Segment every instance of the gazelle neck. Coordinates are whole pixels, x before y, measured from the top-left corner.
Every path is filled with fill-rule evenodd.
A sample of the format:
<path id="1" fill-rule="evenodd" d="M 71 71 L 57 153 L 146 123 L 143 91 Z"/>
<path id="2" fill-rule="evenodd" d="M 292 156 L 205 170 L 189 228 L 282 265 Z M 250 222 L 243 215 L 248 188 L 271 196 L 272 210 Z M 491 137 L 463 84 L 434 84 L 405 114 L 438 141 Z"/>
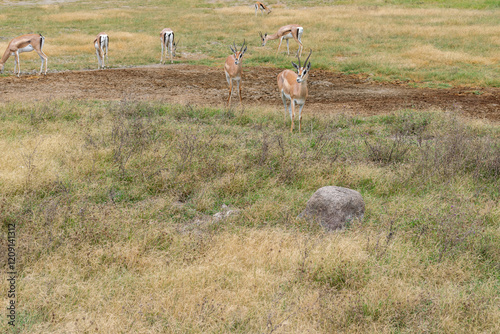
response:
<path id="1" fill-rule="evenodd" d="M 4 53 L 1 59 L 0 60 L 0 65 L 6 64 L 4 63 L 7 61 L 11 54 L 10 49 L 8 46 Z"/>
<path id="2" fill-rule="evenodd" d="M 274 40 L 279 38 L 278 33 L 274 33 L 276 34 L 268 35 L 264 38 L 267 40 Z"/>

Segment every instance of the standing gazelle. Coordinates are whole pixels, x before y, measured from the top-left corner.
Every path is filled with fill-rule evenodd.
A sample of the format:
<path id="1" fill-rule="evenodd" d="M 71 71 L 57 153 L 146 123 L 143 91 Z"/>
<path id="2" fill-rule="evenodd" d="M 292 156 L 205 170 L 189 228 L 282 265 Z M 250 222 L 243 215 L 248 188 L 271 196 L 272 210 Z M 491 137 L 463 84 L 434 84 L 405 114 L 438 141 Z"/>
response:
<path id="1" fill-rule="evenodd" d="M 94 46 L 95 46 L 98 63 L 98 69 L 104 69 L 105 67 L 105 58 L 108 59 L 108 54 L 109 38 L 107 34 L 102 32 L 97 35 L 95 40 L 94 41 Z"/>
<path id="2" fill-rule="evenodd" d="M 312 53 L 312 49 L 305 62 L 303 68 L 301 65 L 300 57 L 298 57 L 299 66 L 292 61 L 292 65 L 297 69 L 297 74 L 289 70 L 284 70 L 278 75 L 277 80 L 278 85 L 285 109 L 285 125 L 286 123 L 287 100 L 290 100 L 289 112 L 291 119 L 291 132 L 293 132 L 294 124 L 295 104 L 299 105 L 299 132 L 301 132 L 301 121 L 302 117 L 301 113 L 308 95 L 307 80 L 309 71 L 311 67 L 311 62 L 308 63 L 309 58 Z"/>
<path id="3" fill-rule="evenodd" d="M 40 34 L 27 34 L 15 38 L 11 40 L 6 49 L 0 61 L 0 72 L 3 72 L 5 62 L 6 62 L 11 55 L 15 56 L 14 74 L 16 74 L 16 67 L 18 70 L 17 76 L 19 77 L 21 72 L 20 67 L 19 54 L 25 52 L 36 51 L 41 59 L 41 64 L 40 75 L 42 72 L 43 66 L 45 62 L 45 70 L 44 74 L 46 75 L 47 71 L 47 63 L 48 57 L 44 54 L 42 50 L 44 43 L 45 38 Z"/>
<path id="4" fill-rule="evenodd" d="M 269 36 L 266 32 L 263 36 L 261 32 L 259 32 L 262 42 L 262 46 L 265 46 L 268 40 L 274 40 L 280 38 L 280 41 L 276 55 L 278 55 L 283 39 L 286 39 L 287 45 L 287 53 L 289 56 L 289 39 L 292 38 L 300 45 L 297 51 L 297 56 L 301 56 L 303 46 L 301 40 L 301 38 L 303 33 L 303 29 L 300 25 L 294 24 L 289 25 L 283 26 L 278 29 L 277 33 Z"/>
<path id="5" fill-rule="evenodd" d="M 256 1 L 258 2 L 255 2 L 255 15 L 257 15 L 257 11 L 260 10 L 261 12 L 261 14 L 263 14 L 265 10 L 266 11 L 268 15 L 269 13 L 270 15 L 271 11 L 264 3 L 260 2 Z"/>
<path id="6" fill-rule="evenodd" d="M 233 80 L 236 81 L 239 94 L 240 104 L 242 104 L 241 91 L 241 87 L 240 83 L 242 76 L 242 58 L 247 49 L 244 42 L 239 52 L 234 42 L 232 47 L 231 45 L 230 48 L 233 53 L 233 55 L 228 56 L 225 63 L 224 69 L 227 81 L 229 85 L 229 96 L 227 104 L 229 106 L 232 94 L 233 86 Z"/>
<path id="7" fill-rule="evenodd" d="M 174 33 L 171 28 L 166 28 L 161 31 L 160 35 L 161 39 L 161 48 L 162 48 L 160 64 L 164 63 L 164 57 L 166 61 L 166 59 L 168 55 L 169 52 L 170 54 L 170 59 L 172 64 L 173 62 L 173 57 L 175 57 L 175 53 L 178 42 L 176 44 L 174 38 Z"/>

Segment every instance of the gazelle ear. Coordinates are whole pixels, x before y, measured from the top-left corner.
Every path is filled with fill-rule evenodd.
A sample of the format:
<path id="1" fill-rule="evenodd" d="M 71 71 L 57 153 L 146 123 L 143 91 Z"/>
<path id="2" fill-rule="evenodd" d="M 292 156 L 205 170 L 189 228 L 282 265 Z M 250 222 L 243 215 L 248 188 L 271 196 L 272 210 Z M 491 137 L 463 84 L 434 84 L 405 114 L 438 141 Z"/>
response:
<path id="1" fill-rule="evenodd" d="M 310 70 L 311 66 L 311 65 L 310 61 L 307 65 L 307 70 Z"/>
<path id="2" fill-rule="evenodd" d="M 298 71 L 299 69 L 299 67 L 296 63 L 292 62 L 292 64 Z"/>
<path id="3" fill-rule="evenodd" d="M 236 51 L 232 48 L 234 47 L 230 46 L 230 50 L 234 53 L 236 53 Z"/>
<path id="4" fill-rule="evenodd" d="M 245 46 L 241 53 L 243 55 L 247 50 L 247 46 Z"/>
<path id="5" fill-rule="evenodd" d="M 174 46 L 177 46 L 179 44 L 180 38 L 175 44 L 174 42 Z"/>

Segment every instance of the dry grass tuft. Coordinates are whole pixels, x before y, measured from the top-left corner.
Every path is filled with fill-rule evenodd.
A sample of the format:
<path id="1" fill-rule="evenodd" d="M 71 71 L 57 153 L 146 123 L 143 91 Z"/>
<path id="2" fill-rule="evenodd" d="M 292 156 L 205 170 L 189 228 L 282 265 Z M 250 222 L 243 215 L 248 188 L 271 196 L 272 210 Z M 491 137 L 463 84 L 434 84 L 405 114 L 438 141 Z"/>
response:
<path id="1" fill-rule="evenodd" d="M 81 11 L 75 12 L 71 12 L 52 14 L 48 15 L 43 18 L 46 21 L 65 23 L 72 22 L 86 21 L 95 20 L 99 20 L 113 18 L 131 18 L 132 16 L 129 12 L 117 9 L 109 9 L 107 10 L 101 10 L 97 12 L 87 12 Z"/>
<path id="2" fill-rule="evenodd" d="M 447 65 L 451 65 L 459 63 L 463 63 L 487 65 L 491 65 L 495 63 L 495 60 L 490 58 L 475 56 L 461 52 L 445 51 L 440 50 L 431 45 L 421 45 L 413 48 L 402 54 L 403 57 L 408 58 L 415 64 L 420 67 Z"/>

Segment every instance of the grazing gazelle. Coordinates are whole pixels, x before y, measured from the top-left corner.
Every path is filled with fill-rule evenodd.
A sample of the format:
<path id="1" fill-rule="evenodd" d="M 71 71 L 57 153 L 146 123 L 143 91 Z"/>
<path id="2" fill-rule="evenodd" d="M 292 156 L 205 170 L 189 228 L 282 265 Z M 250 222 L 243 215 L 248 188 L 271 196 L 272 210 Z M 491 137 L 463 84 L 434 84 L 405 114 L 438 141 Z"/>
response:
<path id="1" fill-rule="evenodd" d="M 265 13 L 263 12 L 266 11 L 268 15 L 269 13 L 270 15 L 271 11 L 264 3 L 260 2 L 256 1 L 258 2 L 255 2 L 255 15 L 257 15 L 257 12 L 260 8 L 261 14 Z"/>
<path id="2" fill-rule="evenodd" d="M 164 63 L 164 56 L 166 61 L 166 59 L 169 52 L 170 52 L 170 59 L 172 64 L 173 62 L 173 57 L 175 57 L 175 54 L 176 48 L 179 42 L 179 40 L 176 44 L 174 38 L 174 33 L 171 28 L 166 28 L 161 31 L 160 35 L 161 39 L 161 49 L 162 47 L 160 64 Z"/>
<path id="3" fill-rule="evenodd" d="M 277 80 L 278 85 L 285 109 L 285 125 L 286 123 L 287 100 L 290 100 L 289 112 L 291 119 L 291 132 L 293 132 L 294 124 L 295 104 L 299 105 L 299 132 L 301 132 L 301 121 L 302 117 L 301 113 L 308 95 L 307 80 L 311 64 L 308 60 L 312 52 L 312 49 L 302 67 L 301 64 L 300 57 L 298 57 L 299 66 L 292 61 L 292 65 L 297 69 L 297 74 L 290 70 L 284 70 L 278 75 Z"/>
<path id="4" fill-rule="evenodd" d="M 289 56 L 289 39 L 292 38 L 300 45 L 297 51 L 297 56 L 301 56 L 303 46 L 301 40 L 303 32 L 303 28 L 299 25 L 295 24 L 291 24 L 289 25 L 283 26 L 278 29 L 277 33 L 269 36 L 266 32 L 263 36 L 261 32 L 259 32 L 262 42 L 262 46 L 265 46 L 268 40 L 274 40 L 280 38 L 280 41 L 276 55 L 278 54 L 282 43 L 283 39 L 286 39 L 287 45 L 287 53 Z"/>
<path id="5" fill-rule="evenodd" d="M 225 63 L 224 69 L 227 81 L 229 85 L 229 97 L 227 103 L 229 107 L 233 88 L 233 81 L 236 81 L 239 94 L 240 104 L 242 104 L 241 91 L 241 87 L 240 83 L 242 76 L 242 58 L 247 49 L 244 42 L 239 52 L 234 42 L 232 47 L 231 45 L 230 48 L 233 53 L 233 55 L 228 56 Z"/>
<path id="6" fill-rule="evenodd" d="M 108 59 L 108 54 L 109 38 L 107 34 L 102 32 L 97 35 L 95 40 L 94 41 L 94 46 L 95 46 L 98 63 L 98 69 L 104 69 L 105 67 L 105 58 Z"/>
<path id="7" fill-rule="evenodd" d="M 41 64 L 40 75 L 42 72 L 43 66 L 45 62 L 45 70 L 44 74 L 46 75 L 47 71 L 47 63 L 48 57 L 44 54 L 42 50 L 44 43 L 45 38 L 40 34 L 28 34 L 17 37 L 10 41 L 0 61 L 0 72 L 3 72 L 5 62 L 6 62 L 11 55 L 15 55 L 15 61 L 14 74 L 16 74 L 16 68 L 18 68 L 17 76 L 19 77 L 21 72 L 20 68 L 19 55 L 20 53 L 27 52 L 36 51 L 41 59 Z"/>

